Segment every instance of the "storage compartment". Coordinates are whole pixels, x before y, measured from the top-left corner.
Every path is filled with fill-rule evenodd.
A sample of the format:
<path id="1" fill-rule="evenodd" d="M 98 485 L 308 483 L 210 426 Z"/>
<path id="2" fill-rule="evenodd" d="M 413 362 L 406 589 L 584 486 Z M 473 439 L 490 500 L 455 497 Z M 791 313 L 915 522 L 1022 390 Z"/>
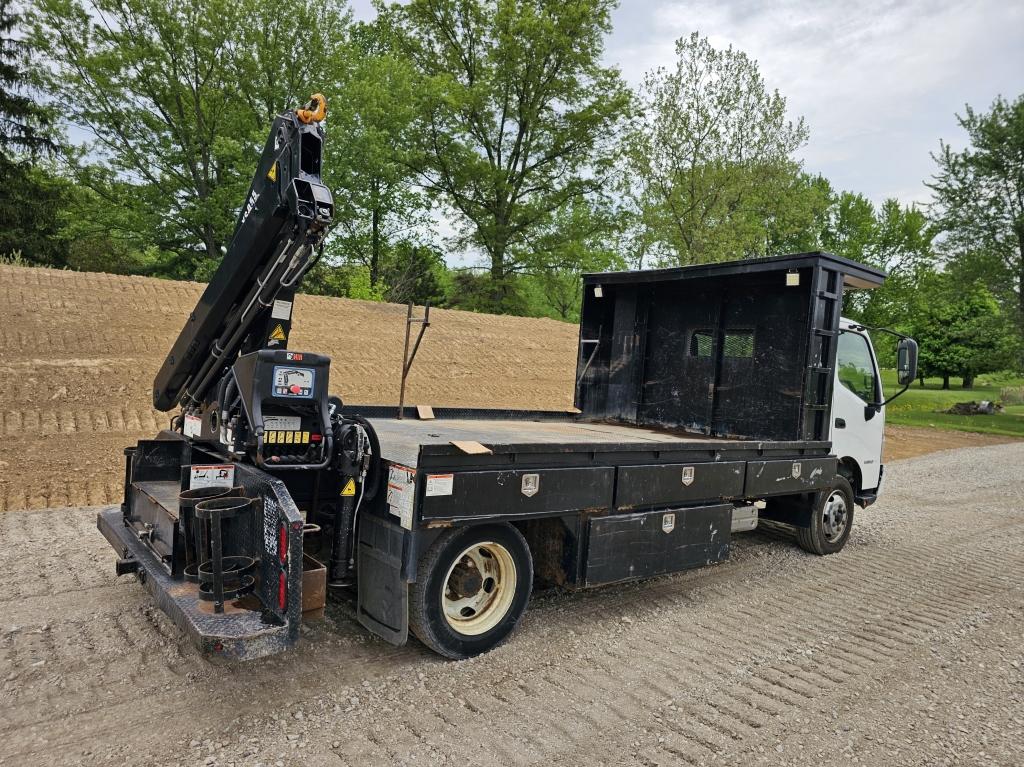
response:
<path id="1" fill-rule="evenodd" d="M 591 518 L 589 525 L 589 537 L 585 579 L 587 587 L 636 578 L 644 578 L 712 564 L 728 558 L 733 507 L 730 503 L 707 506 Z"/>
<path id="2" fill-rule="evenodd" d="M 625 466 L 619 468 L 616 486 L 615 505 L 617 509 L 675 505 L 741 497 L 744 491 L 745 461 L 729 461 L 724 462 L 702 462 L 687 464 L 669 464 Z"/>
<path id="3" fill-rule="evenodd" d="M 863 287 L 882 283 L 884 273 L 822 252 L 774 258 L 658 270 L 585 275 L 575 404 L 585 416 L 724 437 L 783 441 L 827 440 L 836 343 L 844 285 Z"/>

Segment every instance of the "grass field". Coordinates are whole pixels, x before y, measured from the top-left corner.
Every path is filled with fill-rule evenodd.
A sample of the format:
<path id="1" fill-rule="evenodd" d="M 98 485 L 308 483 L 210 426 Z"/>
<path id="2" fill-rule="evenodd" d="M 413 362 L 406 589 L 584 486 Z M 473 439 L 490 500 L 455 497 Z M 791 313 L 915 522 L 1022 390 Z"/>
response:
<path id="1" fill-rule="evenodd" d="M 976 379 L 974 388 L 966 390 L 961 388 L 961 379 L 955 378 L 951 379 L 949 390 L 941 390 L 942 379 L 926 379 L 924 389 L 916 382 L 908 391 L 887 407 L 886 419 L 888 423 L 925 427 L 929 427 L 1013 436 L 1024 438 L 1024 404 L 1019 403 L 1012 404 L 1004 402 L 1005 408 L 1003 413 L 990 416 L 960 416 L 947 414 L 942 412 L 958 402 L 989 400 L 1003 402 L 1002 389 L 1024 387 L 1024 378 L 1006 374 L 992 374 Z M 894 370 L 882 370 L 882 376 L 886 397 L 899 390 Z"/>

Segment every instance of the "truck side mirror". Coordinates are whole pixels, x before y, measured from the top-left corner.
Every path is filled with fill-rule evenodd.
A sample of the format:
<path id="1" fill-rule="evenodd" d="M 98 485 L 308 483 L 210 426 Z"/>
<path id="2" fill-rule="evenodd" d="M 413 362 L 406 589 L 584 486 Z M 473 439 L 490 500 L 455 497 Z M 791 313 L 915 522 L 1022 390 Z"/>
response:
<path id="1" fill-rule="evenodd" d="M 918 343 L 912 338 L 904 337 L 898 342 L 897 351 L 897 364 L 898 382 L 900 386 L 908 386 L 917 378 L 918 358 Z"/>

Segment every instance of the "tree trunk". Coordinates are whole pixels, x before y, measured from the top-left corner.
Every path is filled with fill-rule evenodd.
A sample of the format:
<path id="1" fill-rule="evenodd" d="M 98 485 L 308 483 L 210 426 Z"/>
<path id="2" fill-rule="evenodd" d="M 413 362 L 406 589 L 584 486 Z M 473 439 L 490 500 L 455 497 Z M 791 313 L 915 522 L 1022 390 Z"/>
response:
<path id="1" fill-rule="evenodd" d="M 1018 242 L 1018 278 L 1019 276 L 1018 288 L 1019 328 L 1024 331 L 1024 224 L 1017 226 L 1016 231 Z"/>
<path id="2" fill-rule="evenodd" d="M 964 374 L 962 384 L 962 388 L 966 390 L 968 389 L 972 389 L 974 384 L 974 375 Z"/>
<path id="3" fill-rule="evenodd" d="M 207 223 L 203 228 L 203 244 L 207 253 L 207 257 L 214 260 L 219 260 L 224 255 L 215 237 L 213 226 Z"/>
<path id="4" fill-rule="evenodd" d="M 491 252 L 491 297 L 493 304 L 493 310 L 500 313 L 504 306 L 507 291 L 504 255 L 504 243 L 496 243 Z"/>
<path id="5" fill-rule="evenodd" d="M 376 287 L 380 274 L 381 237 L 380 232 L 380 212 L 378 200 L 378 193 L 379 183 L 375 178 L 372 183 L 372 193 L 373 205 L 371 215 L 371 250 L 369 276 L 371 288 Z"/>
<path id="6" fill-rule="evenodd" d="M 950 390 L 950 378 L 949 374 L 943 374 L 943 379 L 942 390 Z"/>

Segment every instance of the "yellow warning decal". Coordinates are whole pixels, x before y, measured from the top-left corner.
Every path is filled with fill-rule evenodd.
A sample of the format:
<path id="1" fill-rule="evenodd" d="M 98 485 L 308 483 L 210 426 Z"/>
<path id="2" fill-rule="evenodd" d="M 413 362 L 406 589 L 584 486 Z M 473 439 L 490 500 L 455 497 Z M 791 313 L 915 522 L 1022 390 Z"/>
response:
<path id="1" fill-rule="evenodd" d="M 310 440 L 310 433 L 308 432 L 302 432 L 301 439 L 301 443 L 304 444 L 308 444 Z"/>
<path id="2" fill-rule="evenodd" d="M 289 431 L 285 433 L 285 438 L 284 442 L 287 444 L 292 444 L 293 442 L 294 432 Z"/>
<path id="3" fill-rule="evenodd" d="M 266 434 L 266 440 L 265 440 L 267 444 L 272 444 L 276 443 L 276 439 L 277 431 L 267 431 Z"/>
<path id="4" fill-rule="evenodd" d="M 280 341 L 286 341 L 286 335 L 282 324 L 278 323 L 270 335 L 269 340 Z"/>
<path id="5" fill-rule="evenodd" d="M 276 161 L 272 166 L 270 170 L 266 177 L 272 181 L 277 181 L 277 173 L 278 165 Z"/>
<path id="6" fill-rule="evenodd" d="M 350 478 L 344 487 L 341 492 L 341 496 L 355 496 L 355 484 L 354 479 Z"/>

